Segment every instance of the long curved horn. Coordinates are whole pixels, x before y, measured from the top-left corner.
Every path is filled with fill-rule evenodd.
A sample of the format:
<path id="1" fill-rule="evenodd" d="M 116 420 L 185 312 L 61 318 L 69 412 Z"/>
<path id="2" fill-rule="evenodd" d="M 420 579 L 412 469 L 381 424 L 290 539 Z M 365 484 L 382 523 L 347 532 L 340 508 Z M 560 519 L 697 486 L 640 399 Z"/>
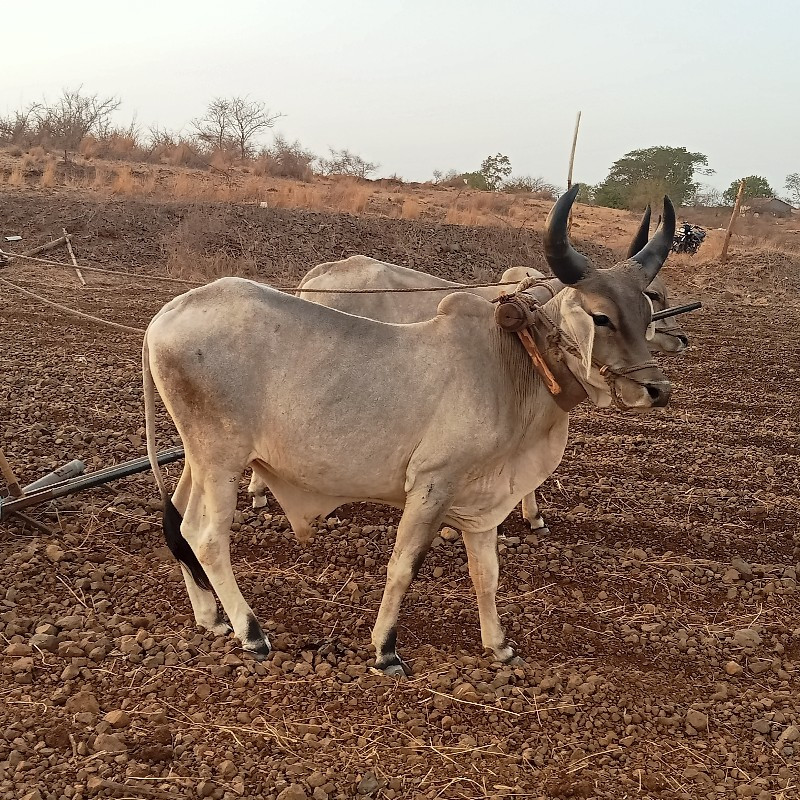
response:
<path id="1" fill-rule="evenodd" d="M 639 227 L 634 238 L 631 243 L 625 258 L 630 259 L 639 252 L 647 245 L 649 238 L 649 233 L 651 217 L 651 208 L 649 203 L 645 210 Z"/>
<path id="2" fill-rule="evenodd" d="M 655 234 L 641 251 L 631 258 L 641 266 L 643 275 L 646 279 L 645 286 L 649 285 L 662 267 L 670 251 L 674 236 L 676 223 L 674 207 L 669 198 L 664 196 L 664 210 L 662 222 Z"/>
<path id="3" fill-rule="evenodd" d="M 547 262 L 554 275 L 566 284 L 576 284 L 592 270 L 592 266 L 587 258 L 575 250 L 570 243 L 567 230 L 567 224 L 570 210 L 581 185 L 576 184 L 559 198 L 551 210 L 547 218 L 544 235 L 544 249 Z"/>

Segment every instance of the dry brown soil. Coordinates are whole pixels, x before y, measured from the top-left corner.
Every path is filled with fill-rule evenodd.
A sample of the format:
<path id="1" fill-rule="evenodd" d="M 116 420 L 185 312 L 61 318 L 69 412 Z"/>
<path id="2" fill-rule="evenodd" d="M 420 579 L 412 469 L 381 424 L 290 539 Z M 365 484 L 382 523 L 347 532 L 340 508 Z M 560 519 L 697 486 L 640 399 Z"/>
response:
<path id="1" fill-rule="evenodd" d="M 161 538 L 155 487 L 148 473 L 39 507 L 30 513 L 53 530 L 52 537 L 12 520 L 0 525 L 0 798 L 166 797 L 259 798 L 475 798 L 532 797 L 795 798 L 800 796 L 800 622 L 797 575 L 800 569 L 798 392 L 800 386 L 797 263 L 764 269 L 786 271 L 777 299 L 744 253 L 722 277 L 682 265 L 667 272 L 678 299 L 702 298 L 706 308 L 684 320 L 692 348 L 663 365 L 676 386 L 669 408 L 644 417 L 579 407 L 563 462 L 540 494 L 550 533 L 531 536 L 516 512 L 504 524 L 499 611 L 526 664 L 519 668 L 500 667 L 481 653 L 476 607 L 461 541 L 440 536 L 403 605 L 400 648 L 415 673 L 400 682 L 372 673 L 369 641 L 398 517 L 397 511 L 359 504 L 341 509 L 306 549 L 295 542 L 274 502 L 264 514 L 248 510 L 243 485 L 233 544 L 236 576 L 272 638 L 275 654 L 262 664 L 245 657 L 234 640 L 196 632 L 180 574 Z M 26 247 L 73 229 L 80 255 L 132 269 L 136 276 L 123 280 L 88 273 L 90 288 L 79 289 L 72 273 L 43 267 L 4 267 L 0 275 L 103 317 L 142 327 L 174 290 L 141 277 L 158 272 L 187 214 L 225 221 L 192 245 L 201 254 L 256 241 L 255 272 L 274 282 L 289 281 L 316 262 L 358 251 L 471 281 L 519 263 L 541 264 L 536 234 L 256 209 L 150 205 L 140 201 L 102 203 L 67 192 L 7 191 L 0 196 L 0 233 L 25 233 Z M 94 469 L 144 453 L 138 337 L 66 317 L 1 287 L 0 422 L 3 448 L 24 483 L 76 456 Z M 179 441 L 163 417 L 158 428 L 162 448 Z M 614 260 L 609 250 L 593 249 L 600 264 Z"/>

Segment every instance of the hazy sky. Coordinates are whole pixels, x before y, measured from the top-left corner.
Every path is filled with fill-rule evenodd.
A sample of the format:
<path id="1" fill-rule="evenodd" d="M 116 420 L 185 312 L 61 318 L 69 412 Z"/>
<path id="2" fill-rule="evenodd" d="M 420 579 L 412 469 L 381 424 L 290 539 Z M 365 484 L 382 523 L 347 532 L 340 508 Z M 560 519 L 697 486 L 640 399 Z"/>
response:
<path id="1" fill-rule="evenodd" d="M 763 174 L 780 193 L 787 173 L 800 171 L 800 8 L 797 0 L 706 0 L 695 2 L 588 1 L 356 0 L 215 1 L 122 3 L 74 0 L 70 3 L 42 1 L 3 5 L 3 43 L 0 52 L 0 113 L 71 88 L 121 97 L 120 119 L 189 130 L 189 123 L 214 96 L 249 95 L 285 115 L 274 129 L 319 153 L 344 146 L 381 165 L 380 175 L 398 174 L 409 180 L 427 180 L 435 169 L 475 170 L 485 156 L 499 152 L 509 155 L 515 174 L 541 175 L 563 187 L 576 111 L 583 112 L 575 169 L 575 179 L 595 183 L 605 176 L 611 163 L 629 150 L 656 145 L 682 146 L 705 153 L 716 174 L 703 180 L 723 189 L 742 175 Z"/>

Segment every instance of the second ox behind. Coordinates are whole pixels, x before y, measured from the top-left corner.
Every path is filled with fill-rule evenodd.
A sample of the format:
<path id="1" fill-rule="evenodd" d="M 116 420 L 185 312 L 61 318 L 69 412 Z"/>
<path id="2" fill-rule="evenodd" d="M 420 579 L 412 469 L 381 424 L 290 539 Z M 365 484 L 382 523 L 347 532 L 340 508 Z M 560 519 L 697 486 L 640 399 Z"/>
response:
<path id="1" fill-rule="evenodd" d="M 518 337 L 497 326 L 494 304 L 472 294 L 457 291 L 443 299 L 433 320 L 399 326 L 343 313 L 244 279 L 225 278 L 172 299 L 152 320 L 143 339 L 143 365 L 148 454 L 165 504 L 164 527 L 168 546 L 181 562 L 197 625 L 222 633 L 229 628 L 215 601 L 215 593 L 244 648 L 259 657 L 270 653 L 270 643 L 235 581 L 230 558 L 230 537 L 239 481 L 249 465 L 278 500 L 296 531 L 308 530 L 311 520 L 349 501 L 374 501 L 403 508 L 373 635 L 377 666 L 390 675 L 407 671 L 396 650 L 398 616 L 402 599 L 443 521 L 461 529 L 477 599 L 483 645 L 505 662 L 516 656 L 503 634 L 495 599 L 498 584 L 497 525 L 557 468 L 565 449 L 570 409 L 588 397 L 594 404 L 644 411 L 667 404 L 672 386 L 650 356 L 646 334 L 651 321 L 651 306 L 644 294 L 666 259 L 674 230 L 674 209 L 665 197 L 663 226 L 639 253 L 609 269 L 597 269 L 568 242 L 567 217 L 578 190 L 577 185 L 558 200 L 548 218 L 544 238 L 545 256 L 554 274 L 568 287 L 543 306 L 564 343 L 556 357 L 547 350 L 548 365 L 563 390 L 556 398 L 550 394 Z M 156 387 L 183 440 L 186 464 L 171 498 L 156 463 L 154 404 Z M 527 331 L 540 344 L 551 330 L 534 322 Z"/>

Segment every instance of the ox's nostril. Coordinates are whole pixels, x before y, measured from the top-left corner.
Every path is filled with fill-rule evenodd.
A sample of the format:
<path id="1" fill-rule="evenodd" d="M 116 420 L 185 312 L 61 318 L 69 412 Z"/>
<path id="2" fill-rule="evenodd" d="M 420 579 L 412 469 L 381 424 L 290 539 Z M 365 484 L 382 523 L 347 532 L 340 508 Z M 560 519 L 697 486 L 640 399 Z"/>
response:
<path id="1" fill-rule="evenodd" d="M 666 406 L 671 396 L 671 385 L 667 382 L 660 382 L 645 385 L 652 402 L 653 406 L 660 407 Z"/>
<path id="2" fill-rule="evenodd" d="M 682 343 L 684 347 L 688 347 L 689 341 L 687 336 L 685 335 L 680 334 L 678 335 L 677 336 L 678 340 Z"/>

